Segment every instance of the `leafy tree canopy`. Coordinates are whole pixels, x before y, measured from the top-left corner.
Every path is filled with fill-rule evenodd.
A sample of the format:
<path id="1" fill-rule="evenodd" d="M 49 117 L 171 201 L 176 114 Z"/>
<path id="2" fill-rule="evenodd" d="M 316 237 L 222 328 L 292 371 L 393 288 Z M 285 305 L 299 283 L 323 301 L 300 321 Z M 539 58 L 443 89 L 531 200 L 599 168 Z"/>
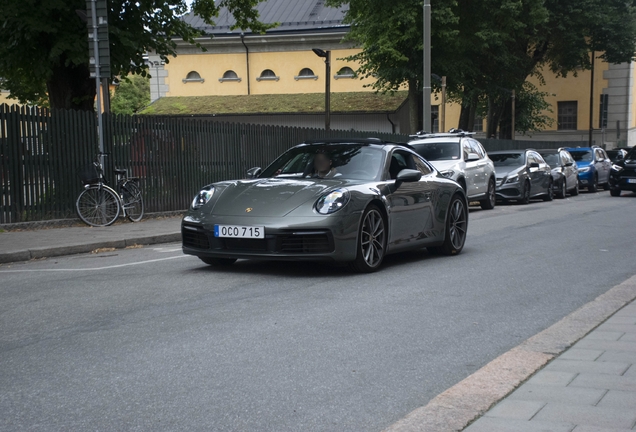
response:
<path id="1" fill-rule="evenodd" d="M 51 107 L 58 108 L 92 110 L 94 104 L 95 86 L 89 72 L 87 25 L 75 11 L 87 9 L 85 0 L 0 0 L 0 75 L 4 80 L 3 86 L 22 103 L 36 103 L 49 98 Z M 187 12 L 186 0 L 109 0 L 109 31 L 112 78 L 133 73 L 145 76 L 149 73 L 143 57 L 149 50 L 158 53 L 164 61 L 168 61 L 168 57 L 176 55 L 176 40 L 184 40 L 196 45 L 195 38 L 201 34 L 179 18 Z M 255 32 L 262 32 L 271 26 L 258 22 L 258 14 L 255 7 L 262 0 L 193 0 L 192 10 L 210 25 L 221 8 L 227 7 L 236 18 L 236 28 L 249 28 Z"/>
<path id="2" fill-rule="evenodd" d="M 148 77 L 143 77 L 139 75 L 132 75 L 121 80 L 111 101 L 111 111 L 115 114 L 125 114 L 130 115 L 135 114 L 150 104 L 150 86 Z"/>

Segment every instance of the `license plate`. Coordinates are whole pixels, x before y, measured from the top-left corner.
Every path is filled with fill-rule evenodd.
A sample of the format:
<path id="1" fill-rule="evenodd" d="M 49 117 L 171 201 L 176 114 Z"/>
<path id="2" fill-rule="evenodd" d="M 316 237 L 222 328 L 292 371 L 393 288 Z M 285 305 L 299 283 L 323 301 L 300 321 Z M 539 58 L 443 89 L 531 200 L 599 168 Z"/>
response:
<path id="1" fill-rule="evenodd" d="M 215 225 L 214 229 L 214 233 L 215 237 L 226 238 L 246 238 L 261 239 L 265 238 L 265 231 L 263 226 L 248 226 L 226 225 Z"/>
<path id="2" fill-rule="evenodd" d="M 627 183 L 636 184 L 636 179 L 634 178 L 629 178 L 631 179 L 627 179 Z"/>

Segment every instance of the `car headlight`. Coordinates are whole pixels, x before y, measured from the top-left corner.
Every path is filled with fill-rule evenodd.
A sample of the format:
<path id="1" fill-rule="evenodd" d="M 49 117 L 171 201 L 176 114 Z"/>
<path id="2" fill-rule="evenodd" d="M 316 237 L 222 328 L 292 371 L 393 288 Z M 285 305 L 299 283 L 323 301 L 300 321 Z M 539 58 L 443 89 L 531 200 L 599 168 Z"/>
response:
<path id="1" fill-rule="evenodd" d="M 515 183 L 519 181 L 519 176 L 517 175 L 516 175 L 509 177 L 506 181 L 506 183 Z"/>
<path id="2" fill-rule="evenodd" d="M 451 170 L 444 170 L 446 171 L 441 171 L 440 174 L 445 177 L 450 179 L 451 177 L 452 179 L 455 174 L 455 171 Z"/>
<path id="3" fill-rule="evenodd" d="M 336 189 L 328 194 L 321 197 L 316 203 L 315 207 L 317 212 L 321 214 L 331 214 L 337 211 L 345 206 L 348 202 L 350 198 L 350 194 L 348 190 L 344 189 Z"/>
<path id="4" fill-rule="evenodd" d="M 581 167 L 583 168 L 578 168 L 578 172 L 581 173 L 589 172 L 591 168 L 592 167 Z"/>
<path id="5" fill-rule="evenodd" d="M 214 193 L 214 187 L 210 187 L 203 189 L 197 194 L 193 200 L 191 205 L 192 209 L 197 209 L 202 207 L 209 202 L 212 197 Z"/>
<path id="6" fill-rule="evenodd" d="M 623 167 L 620 166 L 615 164 L 612 164 L 612 170 L 616 172 L 619 172 L 623 170 Z"/>

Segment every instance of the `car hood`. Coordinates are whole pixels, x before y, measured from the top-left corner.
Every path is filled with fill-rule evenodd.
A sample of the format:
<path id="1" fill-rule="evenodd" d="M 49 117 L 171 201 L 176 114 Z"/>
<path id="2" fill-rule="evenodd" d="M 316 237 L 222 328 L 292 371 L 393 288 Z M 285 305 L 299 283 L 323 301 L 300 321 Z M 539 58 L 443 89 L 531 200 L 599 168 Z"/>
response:
<path id="1" fill-rule="evenodd" d="M 501 178 L 516 174 L 520 171 L 522 170 L 523 166 L 522 167 L 500 166 L 495 166 L 495 170 L 497 178 Z"/>
<path id="2" fill-rule="evenodd" d="M 347 181 L 316 179 L 293 179 L 270 178 L 219 183 L 221 189 L 219 198 L 215 202 L 213 209 L 213 214 L 227 216 L 236 215 L 248 216 L 283 217 L 298 207 L 306 203 L 312 205 L 321 196 L 329 191 L 344 185 Z"/>
<path id="3" fill-rule="evenodd" d="M 438 171 L 442 172 L 451 169 L 457 165 L 460 161 L 458 160 L 439 160 L 435 161 L 429 161 L 429 163 L 433 165 Z"/>
<path id="4" fill-rule="evenodd" d="M 590 161 L 576 161 L 576 164 L 578 168 L 583 168 L 588 167 L 594 164 Z"/>

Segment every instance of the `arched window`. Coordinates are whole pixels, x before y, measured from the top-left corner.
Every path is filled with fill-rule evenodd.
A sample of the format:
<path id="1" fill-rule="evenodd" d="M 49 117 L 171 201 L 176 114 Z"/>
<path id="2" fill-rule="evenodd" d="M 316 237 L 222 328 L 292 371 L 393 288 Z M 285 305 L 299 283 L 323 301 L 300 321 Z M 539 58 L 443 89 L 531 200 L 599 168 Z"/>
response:
<path id="1" fill-rule="evenodd" d="M 187 74 L 186 78 L 182 80 L 184 84 L 185 83 L 194 82 L 199 82 L 203 83 L 205 81 L 204 80 L 197 71 L 192 71 Z"/>
<path id="2" fill-rule="evenodd" d="M 228 81 L 232 81 L 241 82 L 242 79 L 232 70 L 228 70 L 224 73 L 222 78 L 219 78 L 219 82 L 224 83 L 222 82 Z"/>
<path id="3" fill-rule="evenodd" d="M 273 81 L 278 81 L 280 78 L 270 69 L 266 69 L 261 72 L 260 76 L 255 79 L 258 81 L 268 80 Z"/>
<path id="4" fill-rule="evenodd" d="M 342 67 L 334 76 L 334 79 L 349 78 L 354 78 L 355 74 L 353 70 L 349 67 L 344 66 L 346 67 Z"/>
<path id="5" fill-rule="evenodd" d="M 317 80 L 318 76 L 314 74 L 313 70 L 309 68 L 303 68 L 295 78 L 295 80 L 306 79 L 312 79 Z"/>

